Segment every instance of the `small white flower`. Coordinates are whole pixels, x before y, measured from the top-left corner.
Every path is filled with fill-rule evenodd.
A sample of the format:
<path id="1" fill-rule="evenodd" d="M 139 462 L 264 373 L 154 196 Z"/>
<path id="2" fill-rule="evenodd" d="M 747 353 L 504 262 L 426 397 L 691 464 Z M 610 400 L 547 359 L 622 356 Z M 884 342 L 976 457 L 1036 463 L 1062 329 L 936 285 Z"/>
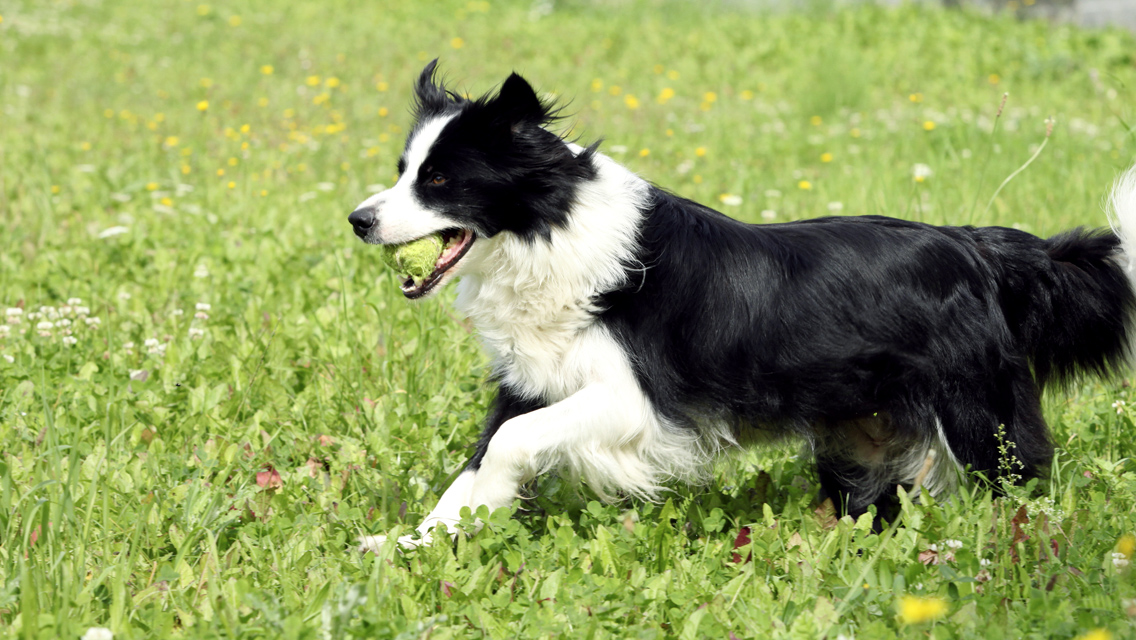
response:
<path id="1" fill-rule="evenodd" d="M 36 329 L 41 332 L 45 331 L 49 331 L 55 327 L 54 323 L 47 321 L 41 321 L 36 325 Z"/>
<path id="2" fill-rule="evenodd" d="M 192 339 L 197 339 L 203 337 L 205 333 L 203 329 L 196 327 L 190 327 L 188 331 L 188 336 Z"/>
<path id="3" fill-rule="evenodd" d="M 78 341 L 74 336 L 66 335 L 61 340 L 64 345 L 69 347 L 77 343 Z"/>
<path id="4" fill-rule="evenodd" d="M 623 154 L 628 151 L 628 147 L 624 145 L 614 145 L 609 147 L 609 151 L 614 154 Z"/>
<path id="5" fill-rule="evenodd" d="M 75 306 L 74 311 L 75 315 L 80 316 L 86 316 L 90 314 L 90 310 L 89 307 L 83 306 Z"/>
<path id="6" fill-rule="evenodd" d="M 8 317 L 15 317 L 23 315 L 24 311 L 20 308 L 7 308 L 5 315 Z"/>
<path id="7" fill-rule="evenodd" d="M 965 545 L 961 541 L 953 539 L 948 539 L 943 541 L 944 545 L 949 548 L 955 550 L 961 549 Z"/>
<path id="8" fill-rule="evenodd" d="M 772 220 L 776 219 L 777 215 L 776 211 L 770 209 L 762 210 L 761 215 L 762 219 L 767 220 Z"/>
<path id="9" fill-rule="evenodd" d="M 102 627 L 90 627 L 81 638 L 81 640 L 113 640 L 114 633 L 110 629 Z"/>
<path id="10" fill-rule="evenodd" d="M 45 316 L 49 319 L 54 320 L 59 317 L 59 313 L 57 309 L 53 307 L 49 306 L 41 306 L 39 311 L 41 316 Z"/>
<path id="11" fill-rule="evenodd" d="M 834 201 L 827 204 L 827 209 L 831 212 L 838 212 L 843 210 L 844 206 L 842 202 L 838 201 Z"/>
<path id="12" fill-rule="evenodd" d="M 208 320 L 210 316 L 206 313 L 202 312 L 199 312 L 195 313 L 194 318 L 200 320 Z"/>
<path id="13" fill-rule="evenodd" d="M 968 148 L 964 148 L 961 152 L 961 157 L 965 159 L 968 159 L 972 157 L 972 151 Z"/>
<path id="14" fill-rule="evenodd" d="M 114 226 L 109 228 L 108 228 L 98 234 L 98 238 L 103 239 L 125 234 L 129 232 L 129 228 L 124 226 Z"/>
<path id="15" fill-rule="evenodd" d="M 932 176 L 934 172 L 927 164 L 917 163 L 913 167 L 913 176 L 914 180 L 921 182 Z"/>
<path id="16" fill-rule="evenodd" d="M 734 194 L 722 194 L 718 197 L 721 203 L 727 206 L 738 206 L 742 204 L 743 200 L 741 196 Z"/>
<path id="17" fill-rule="evenodd" d="M 776 189 L 769 189 L 764 192 L 765 197 L 770 199 L 782 197 L 782 193 Z"/>
<path id="18" fill-rule="evenodd" d="M 14 363 L 15 359 L 14 357 L 8 354 L 2 354 L 2 356 L 7 362 L 11 364 Z"/>
<path id="19" fill-rule="evenodd" d="M 87 326 L 98 327 L 101 323 L 101 319 L 98 317 L 88 317 L 83 319 Z"/>
<path id="20" fill-rule="evenodd" d="M 121 300 L 125 301 L 131 299 L 132 295 L 128 292 L 124 291 L 118 294 L 118 298 Z"/>
<path id="21" fill-rule="evenodd" d="M 917 583 L 912 586 L 916 590 L 923 590 L 924 586 L 923 583 Z"/>
<path id="22" fill-rule="evenodd" d="M 1123 414 L 1126 406 L 1125 400 L 1117 400 L 1111 405 L 1116 411 L 1117 415 Z"/>
<path id="23" fill-rule="evenodd" d="M 1125 568 L 1129 565 L 1129 561 L 1124 553 L 1115 552 L 1110 555 L 1112 555 L 1112 561 L 1114 566 L 1119 569 Z"/>
<path id="24" fill-rule="evenodd" d="M 0 337 L 6 336 L 10 334 L 11 327 L 5 324 L 0 326 Z"/>
<path id="25" fill-rule="evenodd" d="M 185 310 L 178 308 L 172 310 L 171 315 L 175 317 L 178 317 L 183 315 Z"/>
<path id="26" fill-rule="evenodd" d="M 321 182 L 316 185 L 318 190 L 327 192 L 329 191 L 333 191 L 336 187 L 335 183 L 331 182 Z"/>
<path id="27" fill-rule="evenodd" d="M 122 345 L 123 350 L 128 353 L 132 353 L 132 351 L 135 345 L 132 341 L 128 341 Z"/>
<path id="28" fill-rule="evenodd" d="M 211 310 L 211 304 L 203 302 L 197 302 L 196 305 L 196 310 L 199 311 L 206 311 L 206 312 Z"/>
<path id="29" fill-rule="evenodd" d="M 82 300 L 76 297 L 72 297 L 67 300 L 67 304 L 74 307 L 82 304 Z"/>
<path id="30" fill-rule="evenodd" d="M 992 560 L 985 558 L 983 558 L 979 560 L 980 566 L 985 567 L 992 565 Z"/>
<path id="31" fill-rule="evenodd" d="M 63 327 L 68 327 L 72 325 L 72 321 L 66 318 L 62 318 L 56 322 L 56 326 Z"/>
<path id="32" fill-rule="evenodd" d="M 195 269 L 193 276 L 196 278 L 206 278 L 210 276 L 208 269 L 205 265 L 198 265 Z"/>

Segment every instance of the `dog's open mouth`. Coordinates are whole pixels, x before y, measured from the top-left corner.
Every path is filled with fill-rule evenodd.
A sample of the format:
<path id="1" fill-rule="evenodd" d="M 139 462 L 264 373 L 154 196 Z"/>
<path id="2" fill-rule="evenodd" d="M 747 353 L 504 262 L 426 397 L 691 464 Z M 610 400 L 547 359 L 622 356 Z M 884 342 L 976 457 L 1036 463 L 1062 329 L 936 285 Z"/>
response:
<path id="1" fill-rule="evenodd" d="M 400 287 L 405 297 L 409 299 L 419 298 L 430 292 L 441 280 L 444 274 L 458 263 L 466 254 L 471 247 L 475 239 L 475 234 L 472 230 L 455 228 L 442 231 L 443 247 L 435 262 L 433 271 L 425 277 L 416 280 L 414 276 L 404 276 L 404 280 Z"/>

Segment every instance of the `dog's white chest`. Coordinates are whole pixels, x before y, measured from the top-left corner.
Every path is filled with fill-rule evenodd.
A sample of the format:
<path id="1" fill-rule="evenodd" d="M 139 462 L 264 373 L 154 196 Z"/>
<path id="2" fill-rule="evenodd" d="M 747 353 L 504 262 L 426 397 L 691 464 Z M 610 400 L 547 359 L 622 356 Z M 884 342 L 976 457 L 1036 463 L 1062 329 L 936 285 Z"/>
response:
<path id="1" fill-rule="evenodd" d="M 496 285 L 474 276 L 466 276 L 459 285 L 458 308 L 472 320 L 485 347 L 491 356 L 496 373 L 510 386 L 555 402 L 576 392 L 591 378 L 603 359 L 607 350 L 616 347 L 597 325 L 587 302 L 547 295 L 534 295 L 530 292 L 519 292 L 511 287 Z"/>

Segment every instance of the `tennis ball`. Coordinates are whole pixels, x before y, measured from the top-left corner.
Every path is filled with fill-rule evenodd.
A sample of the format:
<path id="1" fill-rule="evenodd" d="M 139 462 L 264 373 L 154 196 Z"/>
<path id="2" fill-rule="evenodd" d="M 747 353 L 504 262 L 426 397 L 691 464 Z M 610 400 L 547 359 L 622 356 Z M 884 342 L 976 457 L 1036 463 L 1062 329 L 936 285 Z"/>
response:
<path id="1" fill-rule="evenodd" d="M 418 281 L 425 279 L 433 272 L 436 261 L 442 251 L 444 244 L 441 233 L 427 236 L 411 242 L 397 245 L 382 245 L 382 259 L 390 268 L 398 273 L 407 275 Z"/>

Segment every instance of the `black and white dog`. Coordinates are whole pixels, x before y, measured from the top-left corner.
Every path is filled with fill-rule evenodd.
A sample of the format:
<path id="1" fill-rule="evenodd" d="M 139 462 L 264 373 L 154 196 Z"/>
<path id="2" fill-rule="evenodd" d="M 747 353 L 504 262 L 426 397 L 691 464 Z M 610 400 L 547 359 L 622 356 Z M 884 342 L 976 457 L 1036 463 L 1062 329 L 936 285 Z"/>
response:
<path id="1" fill-rule="evenodd" d="M 716 456 L 740 446 L 796 436 L 815 453 L 821 487 L 848 513 L 859 515 L 875 504 L 885 515 L 896 484 L 912 483 L 933 449 L 937 455 L 923 485 L 933 493 L 949 490 L 966 467 L 992 478 L 1003 472 L 998 445 L 1005 442 L 1023 480 L 1044 473 L 1054 451 L 1038 400 L 1044 387 L 1084 373 L 1110 375 L 1128 367 L 1136 308 L 1136 170 L 1127 172 L 1113 192 L 1113 230 L 1074 230 L 1046 239 L 1008 228 L 939 227 L 883 217 L 841 217 L 752 226 L 666 192 L 601 154 L 594 145 L 583 149 L 548 130 L 557 112 L 515 73 L 494 94 L 471 100 L 448 91 L 435 79 L 431 62 L 418 78 L 416 124 L 408 137 L 395 186 L 364 201 L 349 217 L 356 234 L 368 244 L 403 243 L 442 231 L 447 241 L 430 276 L 401 285 L 406 298 L 425 297 L 459 275 L 457 307 L 471 319 L 491 357 L 499 394 L 469 463 L 418 529 L 420 536 L 399 539 L 404 548 L 428 541 L 436 524 L 454 525 L 462 508 L 509 506 L 523 483 L 553 468 L 582 479 L 600 496 L 657 497 L 667 481 L 702 479 Z M 363 538 L 363 548 L 379 548 L 384 537 Z"/>

